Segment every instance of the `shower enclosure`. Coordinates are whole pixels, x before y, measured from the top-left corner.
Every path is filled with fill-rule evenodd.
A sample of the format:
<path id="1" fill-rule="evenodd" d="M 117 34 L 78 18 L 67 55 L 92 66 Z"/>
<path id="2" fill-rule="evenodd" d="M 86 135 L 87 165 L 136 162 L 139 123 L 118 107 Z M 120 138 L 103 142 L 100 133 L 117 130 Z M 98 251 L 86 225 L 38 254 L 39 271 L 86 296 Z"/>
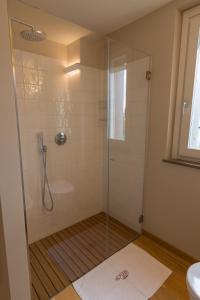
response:
<path id="1" fill-rule="evenodd" d="M 149 82 L 145 76 L 150 67 L 150 57 L 138 50 L 131 49 L 113 40 L 93 37 L 82 37 L 68 45 L 62 45 L 48 39 L 48 32 L 45 40 L 41 41 L 33 40 L 30 32 L 20 35 L 21 31 L 28 29 L 23 19 L 18 20 L 11 18 L 14 75 L 21 153 L 28 243 L 29 249 L 33 300 L 50 299 L 74 281 L 135 239 L 141 233 L 142 221 L 143 191 L 148 105 Z"/>

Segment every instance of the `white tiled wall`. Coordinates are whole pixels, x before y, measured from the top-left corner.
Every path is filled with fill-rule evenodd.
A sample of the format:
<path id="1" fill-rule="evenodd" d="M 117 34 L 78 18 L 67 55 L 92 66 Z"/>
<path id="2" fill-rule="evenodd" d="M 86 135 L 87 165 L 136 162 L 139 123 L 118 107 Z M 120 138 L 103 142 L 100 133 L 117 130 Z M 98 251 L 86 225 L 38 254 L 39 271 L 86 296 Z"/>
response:
<path id="1" fill-rule="evenodd" d="M 19 116 L 25 186 L 26 208 L 29 241 L 30 243 L 90 216 L 103 210 L 105 189 L 104 182 L 105 160 L 105 135 L 106 131 L 105 110 L 105 72 L 101 70 L 84 66 L 79 73 L 72 76 L 63 75 L 66 62 L 14 49 L 14 59 L 16 79 L 16 87 Z M 73 185 L 74 190 L 64 194 L 54 194 L 55 207 L 53 212 L 49 213 L 43 209 L 41 198 L 42 163 L 36 136 L 38 132 L 43 132 L 45 144 L 48 148 L 48 174 L 50 182 L 54 183 L 59 180 L 64 180 Z M 58 131 L 66 132 L 68 140 L 64 146 L 57 146 L 54 141 L 55 136 Z M 49 200 L 47 196 L 47 205 Z"/>
<path id="2" fill-rule="evenodd" d="M 138 222 L 140 214 L 142 213 L 143 197 L 144 172 L 145 154 L 145 149 L 147 121 L 148 96 L 149 88 L 149 84 L 145 77 L 146 72 L 149 68 L 149 57 L 127 63 L 127 93 L 125 123 L 125 141 L 110 140 L 110 162 L 109 160 L 110 172 L 109 180 L 110 188 L 110 214 L 120 221 L 138 232 L 141 232 L 141 226 Z"/>

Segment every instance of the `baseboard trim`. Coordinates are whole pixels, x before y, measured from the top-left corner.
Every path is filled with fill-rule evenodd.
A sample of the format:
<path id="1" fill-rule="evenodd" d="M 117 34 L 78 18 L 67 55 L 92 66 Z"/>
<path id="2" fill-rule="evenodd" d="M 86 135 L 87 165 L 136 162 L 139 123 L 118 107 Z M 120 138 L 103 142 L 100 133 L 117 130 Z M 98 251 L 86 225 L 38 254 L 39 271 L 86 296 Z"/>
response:
<path id="1" fill-rule="evenodd" d="M 175 247 L 163 240 L 159 238 L 153 234 L 145 230 L 142 230 L 142 234 L 147 237 L 153 240 L 158 244 L 162 246 L 168 250 L 192 264 L 197 262 L 199 261 L 195 258 L 189 255 L 183 251 Z"/>

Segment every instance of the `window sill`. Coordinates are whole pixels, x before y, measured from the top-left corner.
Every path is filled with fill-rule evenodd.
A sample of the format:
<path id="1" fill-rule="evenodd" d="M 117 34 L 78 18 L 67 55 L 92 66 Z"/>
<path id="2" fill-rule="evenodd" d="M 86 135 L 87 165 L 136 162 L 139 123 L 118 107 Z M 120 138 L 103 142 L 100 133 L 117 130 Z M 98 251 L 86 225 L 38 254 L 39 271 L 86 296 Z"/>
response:
<path id="1" fill-rule="evenodd" d="M 163 162 L 177 165 L 188 167 L 198 169 L 200 169 L 200 163 L 188 161 L 179 159 L 163 159 Z"/>

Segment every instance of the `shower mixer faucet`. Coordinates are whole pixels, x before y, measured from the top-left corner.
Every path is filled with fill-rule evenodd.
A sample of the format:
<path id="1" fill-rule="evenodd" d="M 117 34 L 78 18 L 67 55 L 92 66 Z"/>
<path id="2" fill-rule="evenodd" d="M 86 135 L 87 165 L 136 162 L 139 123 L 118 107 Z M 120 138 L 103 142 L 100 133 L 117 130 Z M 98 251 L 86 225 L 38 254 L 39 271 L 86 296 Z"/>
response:
<path id="1" fill-rule="evenodd" d="M 60 132 L 56 134 L 55 139 L 55 143 L 58 145 L 64 145 L 66 142 L 67 141 L 67 137 L 65 133 L 64 132 Z"/>

